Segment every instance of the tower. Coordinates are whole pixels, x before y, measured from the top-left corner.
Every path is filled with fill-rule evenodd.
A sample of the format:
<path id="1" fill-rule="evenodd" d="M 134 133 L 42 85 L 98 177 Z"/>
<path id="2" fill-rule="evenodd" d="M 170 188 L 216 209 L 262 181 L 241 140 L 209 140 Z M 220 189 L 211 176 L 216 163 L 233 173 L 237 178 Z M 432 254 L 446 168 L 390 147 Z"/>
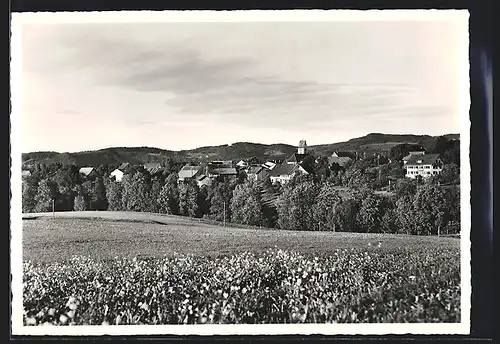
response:
<path id="1" fill-rule="evenodd" d="M 300 140 L 299 143 L 298 150 L 298 154 L 307 154 L 307 145 L 305 140 Z"/>

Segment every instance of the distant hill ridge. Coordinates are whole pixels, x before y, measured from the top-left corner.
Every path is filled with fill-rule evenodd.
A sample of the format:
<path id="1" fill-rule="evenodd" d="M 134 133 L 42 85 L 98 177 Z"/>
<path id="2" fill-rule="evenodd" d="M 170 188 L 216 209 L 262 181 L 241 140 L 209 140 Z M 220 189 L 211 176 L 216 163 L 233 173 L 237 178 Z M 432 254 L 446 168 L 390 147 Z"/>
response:
<path id="1" fill-rule="evenodd" d="M 194 160 L 206 161 L 211 160 L 233 160 L 249 158 L 254 156 L 260 159 L 282 159 L 288 157 L 296 151 L 296 146 L 285 144 L 265 144 L 246 142 L 238 142 L 230 145 L 208 146 L 187 150 L 176 151 L 150 147 L 118 147 L 106 148 L 98 150 L 69 153 L 61 153 L 50 151 L 33 152 L 22 154 L 23 165 L 27 166 L 38 163 L 48 164 L 53 163 L 72 164 L 82 166 L 112 165 L 127 162 L 134 164 L 142 164 L 154 162 L 164 162 L 168 157 L 187 161 Z M 431 150 L 439 136 L 400 134 L 371 133 L 365 136 L 351 139 L 347 141 L 329 144 L 313 145 L 308 147 L 314 155 L 330 155 L 337 150 L 371 154 L 372 153 L 387 153 L 393 146 L 404 143 L 419 144 L 427 150 Z M 448 139 L 460 139 L 459 134 L 442 135 Z"/>

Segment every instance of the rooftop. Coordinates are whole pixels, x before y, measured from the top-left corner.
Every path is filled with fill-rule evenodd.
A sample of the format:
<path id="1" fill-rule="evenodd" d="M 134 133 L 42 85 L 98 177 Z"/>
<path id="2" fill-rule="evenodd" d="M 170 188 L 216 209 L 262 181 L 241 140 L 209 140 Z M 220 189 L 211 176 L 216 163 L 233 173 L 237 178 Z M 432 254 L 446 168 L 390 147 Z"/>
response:
<path id="1" fill-rule="evenodd" d="M 350 157 L 342 156 L 332 156 L 328 157 L 328 163 L 331 164 L 336 163 L 341 166 L 344 166 L 352 160 Z"/>
<path id="2" fill-rule="evenodd" d="M 304 161 L 305 157 L 309 156 L 309 154 L 302 154 L 294 153 L 291 157 L 287 159 L 287 163 L 288 162 L 300 163 L 303 159 Z"/>
<path id="3" fill-rule="evenodd" d="M 118 168 L 118 169 L 123 171 L 123 170 L 128 168 L 130 165 L 129 163 L 122 163 Z"/>
<path id="4" fill-rule="evenodd" d="M 408 161 L 410 158 L 411 157 L 416 155 L 421 156 L 421 155 L 425 155 L 425 151 L 411 151 L 413 152 L 409 152 L 409 154 L 403 158 L 403 161 Z"/>
<path id="5" fill-rule="evenodd" d="M 422 155 L 412 155 L 408 160 L 406 165 L 430 165 L 435 163 L 439 158 L 439 154 L 426 154 Z"/>
<path id="6" fill-rule="evenodd" d="M 208 165 L 207 168 L 207 173 L 214 175 L 237 175 L 238 173 L 236 169 L 237 168 L 232 167 L 212 165 Z"/>
<path id="7" fill-rule="evenodd" d="M 146 163 L 148 164 L 144 164 L 144 168 L 151 174 L 154 174 L 162 171 L 163 169 L 160 163 Z"/>
<path id="8" fill-rule="evenodd" d="M 94 168 L 92 167 L 83 167 L 81 168 L 80 168 L 79 172 L 87 176 L 92 172 Z"/>
<path id="9" fill-rule="evenodd" d="M 355 153 L 344 151 L 335 151 L 332 155 L 332 157 L 348 157 L 352 158 L 355 157 Z"/>
<path id="10" fill-rule="evenodd" d="M 260 172 L 263 168 L 262 166 L 252 166 L 248 169 L 247 174 L 256 174 Z"/>
<path id="11" fill-rule="evenodd" d="M 199 166 L 186 165 L 182 167 L 178 174 L 179 179 L 191 178 L 195 176 L 199 171 L 200 170 L 200 166 Z"/>
<path id="12" fill-rule="evenodd" d="M 275 177 L 287 175 L 291 175 L 298 169 L 298 165 L 289 164 L 283 163 L 285 164 L 276 165 L 270 172 L 270 176 Z"/>

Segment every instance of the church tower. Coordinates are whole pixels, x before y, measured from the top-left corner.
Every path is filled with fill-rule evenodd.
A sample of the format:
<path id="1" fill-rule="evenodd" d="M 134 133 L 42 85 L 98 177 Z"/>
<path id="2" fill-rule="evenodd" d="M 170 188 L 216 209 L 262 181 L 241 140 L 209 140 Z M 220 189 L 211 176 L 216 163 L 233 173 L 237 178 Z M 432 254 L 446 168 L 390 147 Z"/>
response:
<path id="1" fill-rule="evenodd" d="M 301 154 L 307 154 L 307 147 L 306 140 L 301 140 L 299 141 L 298 152 L 296 153 Z"/>

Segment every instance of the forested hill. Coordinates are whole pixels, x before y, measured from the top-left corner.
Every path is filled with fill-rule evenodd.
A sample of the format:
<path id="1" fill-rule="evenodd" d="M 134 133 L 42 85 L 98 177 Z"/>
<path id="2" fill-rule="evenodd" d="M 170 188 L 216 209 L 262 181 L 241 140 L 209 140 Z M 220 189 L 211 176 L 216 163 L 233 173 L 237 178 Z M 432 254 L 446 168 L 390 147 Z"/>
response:
<path id="1" fill-rule="evenodd" d="M 23 153 L 22 158 L 24 166 L 40 163 L 47 164 L 53 163 L 70 164 L 84 166 L 113 165 L 128 162 L 134 164 L 141 164 L 153 162 L 164 162 L 168 157 L 184 161 L 235 160 L 256 157 L 261 160 L 272 159 L 283 159 L 296 152 L 296 146 L 284 144 L 273 144 L 269 145 L 245 142 L 239 142 L 230 145 L 208 146 L 189 150 L 175 151 L 149 147 L 117 147 L 91 151 L 85 151 L 72 153 L 42 152 Z M 338 143 L 308 146 L 314 155 L 330 155 L 337 150 L 370 154 L 375 153 L 388 153 L 392 147 L 403 143 L 419 145 L 428 151 L 432 151 L 439 137 L 424 135 L 401 135 L 374 133 L 365 136 Z M 449 140 L 459 139 L 459 134 L 443 135 Z"/>

